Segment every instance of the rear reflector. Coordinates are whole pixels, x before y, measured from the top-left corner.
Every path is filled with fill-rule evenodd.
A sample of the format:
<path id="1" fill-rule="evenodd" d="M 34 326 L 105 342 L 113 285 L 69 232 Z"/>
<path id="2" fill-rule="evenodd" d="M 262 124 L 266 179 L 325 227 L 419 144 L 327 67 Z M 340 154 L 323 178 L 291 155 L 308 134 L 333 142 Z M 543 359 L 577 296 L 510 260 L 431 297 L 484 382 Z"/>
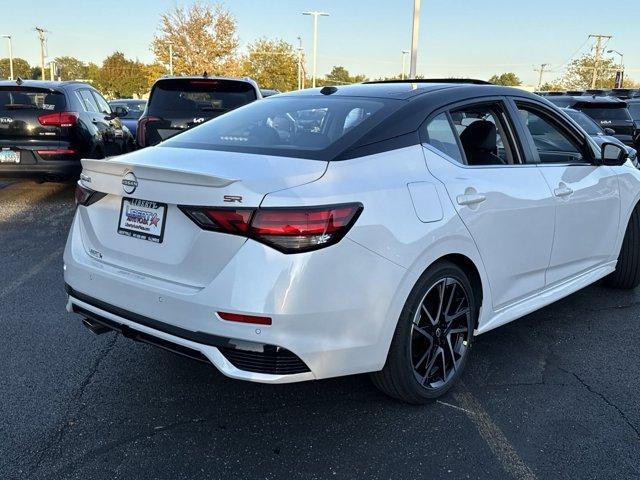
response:
<path id="1" fill-rule="evenodd" d="M 70 127 L 76 124 L 78 119 L 78 113 L 74 112 L 58 112 L 54 113 L 40 115 L 38 118 L 39 123 L 44 126 Z"/>
<path id="2" fill-rule="evenodd" d="M 255 324 L 264 325 L 272 325 L 272 319 L 268 317 L 247 315 L 230 313 L 226 312 L 217 312 L 219 317 L 224 320 L 234 322 Z"/>
<path id="3" fill-rule="evenodd" d="M 284 253 L 297 253 L 319 249 L 336 243 L 343 238 L 355 222 L 363 208 L 359 203 L 326 206 L 295 208 L 275 208 L 241 209 L 180 206 L 181 210 L 203 229 L 244 236 L 266 244 Z"/>

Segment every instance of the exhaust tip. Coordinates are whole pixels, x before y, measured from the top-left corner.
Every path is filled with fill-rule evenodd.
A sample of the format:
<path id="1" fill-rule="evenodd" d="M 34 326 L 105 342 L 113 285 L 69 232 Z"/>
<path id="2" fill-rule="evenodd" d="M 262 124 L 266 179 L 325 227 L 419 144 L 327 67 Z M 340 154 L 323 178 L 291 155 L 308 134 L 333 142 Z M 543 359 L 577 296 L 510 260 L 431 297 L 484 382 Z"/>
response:
<path id="1" fill-rule="evenodd" d="M 100 335 L 112 331 L 110 327 L 105 326 L 104 324 L 100 323 L 88 318 L 84 318 L 82 321 L 83 325 L 92 332 L 97 335 Z"/>

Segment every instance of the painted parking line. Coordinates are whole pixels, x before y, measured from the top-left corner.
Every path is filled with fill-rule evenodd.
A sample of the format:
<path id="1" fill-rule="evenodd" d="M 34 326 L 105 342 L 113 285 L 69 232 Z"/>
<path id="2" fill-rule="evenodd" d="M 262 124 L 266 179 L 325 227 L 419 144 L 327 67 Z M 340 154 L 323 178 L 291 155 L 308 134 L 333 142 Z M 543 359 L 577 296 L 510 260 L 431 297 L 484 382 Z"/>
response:
<path id="1" fill-rule="evenodd" d="M 9 281 L 7 285 L 0 289 L 0 300 L 2 300 L 10 294 L 20 288 L 31 279 L 36 276 L 48 266 L 53 261 L 60 258 L 62 253 L 62 248 L 57 248 L 44 257 L 35 265 L 20 275 Z"/>
<path id="2" fill-rule="evenodd" d="M 460 392 L 453 394 L 460 408 L 474 424 L 483 439 L 494 455 L 499 461 L 506 472 L 515 479 L 520 480 L 536 480 L 536 476 L 533 472 L 525 463 L 499 427 L 493 421 L 489 415 L 476 398 L 463 386 Z"/>

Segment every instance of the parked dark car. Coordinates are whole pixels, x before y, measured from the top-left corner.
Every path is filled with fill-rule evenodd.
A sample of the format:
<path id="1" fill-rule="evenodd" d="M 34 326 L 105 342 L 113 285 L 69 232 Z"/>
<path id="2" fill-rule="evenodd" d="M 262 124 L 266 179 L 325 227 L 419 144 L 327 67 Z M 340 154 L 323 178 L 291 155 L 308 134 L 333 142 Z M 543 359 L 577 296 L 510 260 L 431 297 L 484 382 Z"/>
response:
<path id="1" fill-rule="evenodd" d="M 262 98 L 259 88 L 253 80 L 246 78 L 226 78 L 202 76 L 198 77 L 164 77 L 156 81 L 152 87 L 146 108 L 138 122 L 137 141 L 139 148 L 154 145 L 175 135 L 234 109 Z"/>
<path id="2" fill-rule="evenodd" d="M 614 131 L 613 135 L 626 145 L 639 150 L 636 127 L 627 107 L 627 102 L 614 97 L 582 96 L 550 96 L 546 99 L 562 108 L 570 108 L 584 112 L 586 114 L 594 120 L 603 128 L 609 128 Z"/>
<path id="3" fill-rule="evenodd" d="M 108 102 L 114 112 L 117 112 L 122 122 L 129 130 L 135 138 L 136 134 L 138 121 L 142 114 L 146 106 L 146 100 L 136 99 L 116 99 Z"/>
<path id="4" fill-rule="evenodd" d="M 637 152 L 635 148 L 626 145 L 614 136 L 613 136 L 615 132 L 609 128 L 603 128 L 594 120 L 583 112 L 576 110 L 567 108 L 563 108 L 562 111 L 564 112 L 573 120 L 601 147 L 606 143 L 614 143 L 626 148 L 630 159 L 637 168 L 638 166 Z"/>
<path id="5" fill-rule="evenodd" d="M 44 181 L 63 181 L 77 177 L 81 169 L 80 158 L 102 158 L 130 151 L 134 146 L 133 138 L 120 121 L 101 94 L 89 84 L 77 82 L 18 81 L 0 81 L 0 177 L 26 177 Z"/>

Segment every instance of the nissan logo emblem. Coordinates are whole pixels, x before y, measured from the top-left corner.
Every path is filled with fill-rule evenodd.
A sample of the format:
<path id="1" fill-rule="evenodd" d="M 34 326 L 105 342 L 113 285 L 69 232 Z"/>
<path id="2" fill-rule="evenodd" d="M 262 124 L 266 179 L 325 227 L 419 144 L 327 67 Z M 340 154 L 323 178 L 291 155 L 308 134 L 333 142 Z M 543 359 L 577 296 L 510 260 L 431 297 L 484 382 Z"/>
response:
<path id="1" fill-rule="evenodd" d="M 127 172 L 124 176 L 122 180 L 122 184 L 124 192 L 128 194 L 134 193 L 138 185 L 137 178 L 133 172 Z"/>

